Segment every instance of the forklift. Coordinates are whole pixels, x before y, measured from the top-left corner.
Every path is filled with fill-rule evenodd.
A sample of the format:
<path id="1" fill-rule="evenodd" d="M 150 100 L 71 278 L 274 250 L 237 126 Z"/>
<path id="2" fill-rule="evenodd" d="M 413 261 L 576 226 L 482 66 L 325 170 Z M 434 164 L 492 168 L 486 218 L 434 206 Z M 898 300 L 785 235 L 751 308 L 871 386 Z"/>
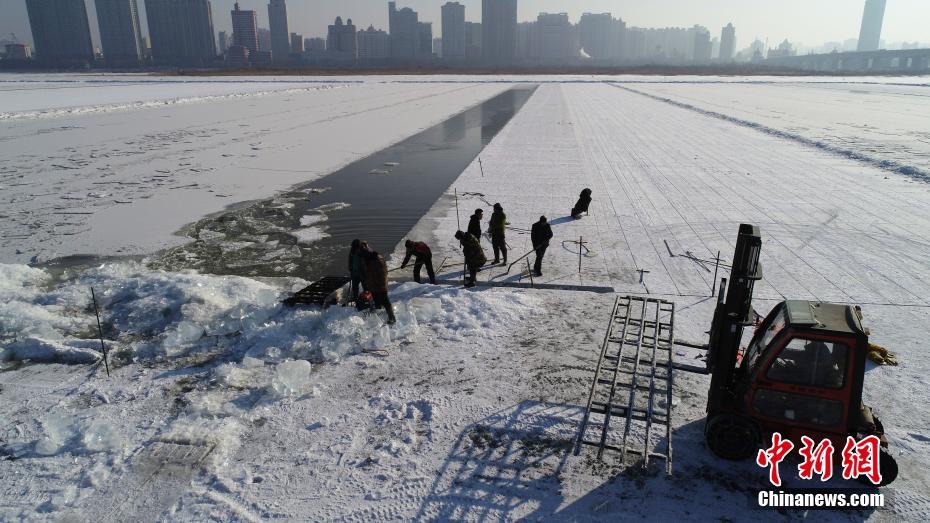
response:
<path id="1" fill-rule="evenodd" d="M 863 382 L 869 347 L 869 330 L 863 326 L 861 310 L 853 306 L 790 300 L 779 303 L 762 321 L 752 307 L 754 284 L 762 278 L 762 267 L 759 261 L 762 241 L 759 226 L 741 224 L 728 284 L 723 278 L 710 332 L 705 373 L 712 377 L 708 396 L 705 437 L 708 448 L 721 459 L 742 460 L 752 458 L 775 431 L 800 446 L 802 435 L 817 441 L 828 438 L 836 448 L 843 448 L 849 435 L 858 439 L 873 435 L 881 441 L 879 464 L 885 486 L 897 477 L 898 465 L 887 450 L 888 442 L 881 422 L 862 401 Z M 745 327 L 755 327 L 754 335 L 747 348 L 740 348 Z"/>

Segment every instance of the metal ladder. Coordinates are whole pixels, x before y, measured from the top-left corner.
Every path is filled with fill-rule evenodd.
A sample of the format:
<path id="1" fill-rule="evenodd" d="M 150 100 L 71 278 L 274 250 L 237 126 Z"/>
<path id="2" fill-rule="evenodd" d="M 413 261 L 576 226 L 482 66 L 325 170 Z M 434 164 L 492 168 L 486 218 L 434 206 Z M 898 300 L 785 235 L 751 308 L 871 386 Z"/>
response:
<path id="1" fill-rule="evenodd" d="M 628 456 L 640 456 L 643 468 L 648 468 L 650 458 L 664 459 L 668 475 L 672 473 L 672 413 L 674 316 L 675 306 L 673 302 L 646 297 L 626 296 L 616 298 L 591 387 L 590 395 L 575 447 L 575 456 L 580 453 L 582 445 L 597 447 L 597 460 L 602 460 L 605 449 L 619 452 L 625 465 Z"/>

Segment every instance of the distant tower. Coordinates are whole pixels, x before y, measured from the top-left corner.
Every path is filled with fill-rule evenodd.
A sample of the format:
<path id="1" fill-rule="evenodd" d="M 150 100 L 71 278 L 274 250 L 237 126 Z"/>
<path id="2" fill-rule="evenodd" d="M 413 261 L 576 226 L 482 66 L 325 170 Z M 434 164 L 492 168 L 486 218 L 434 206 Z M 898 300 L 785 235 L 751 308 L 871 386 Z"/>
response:
<path id="1" fill-rule="evenodd" d="M 465 6 L 457 2 L 448 2 L 441 7 L 442 19 L 442 56 L 444 59 L 457 60 L 465 59 L 466 51 L 465 18 Z"/>
<path id="2" fill-rule="evenodd" d="M 213 23 L 211 2 L 206 0 L 145 0 L 145 8 L 152 49 L 152 57 L 156 64 L 169 65 L 200 66 L 211 64 L 216 58 L 216 42 Z M 181 19 L 185 23 L 177 23 Z"/>
<path id="3" fill-rule="evenodd" d="M 886 0 L 866 0 L 860 33 L 858 44 L 858 51 L 874 51 L 879 49 L 884 14 L 886 6 Z"/>
<path id="4" fill-rule="evenodd" d="M 415 59 L 418 55 L 418 49 L 420 49 L 420 38 L 424 33 L 419 24 L 418 13 L 410 8 L 406 7 L 398 10 L 395 2 L 389 2 L 390 55 L 393 60 L 409 61 Z"/>
<path id="5" fill-rule="evenodd" d="M 26 5 L 33 37 L 37 59 L 45 63 L 67 65 L 94 64 L 94 55 L 88 19 L 84 0 L 27 0 Z"/>
<path id="6" fill-rule="evenodd" d="M 260 48 L 258 36 L 257 19 L 255 10 L 240 10 L 238 2 L 235 2 L 234 8 L 231 12 L 233 32 L 233 41 L 234 45 L 245 47 L 252 53 L 258 52 Z"/>
<path id="7" fill-rule="evenodd" d="M 513 63 L 516 55 L 517 29 L 517 12 L 518 4 L 517 0 L 482 0 L 482 52 L 485 63 L 498 64 L 508 64 Z"/>
<path id="8" fill-rule="evenodd" d="M 138 65 L 141 61 L 144 54 L 137 2 L 136 0 L 96 0 L 96 9 L 104 57 L 108 65 Z"/>
<path id="9" fill-rule="evenodd" d="M 728 25 L 723 28 L 720 41 L 719 59 L 722 61 L 731 61 L 734 57 L 736 49 L 736 30 L 732 23 L 728 23 Z"/>
<path id="10" fill-rule="evenodd" d="M 273 53 L 273 59 L 276 61 L 286 60 L 291 52 L 291 48 L 290 33 L 288 27 L 287 9 L 285 0 L 270 0 L 268 7 L 269 20 L 271 36 L 271 49 Z"/>

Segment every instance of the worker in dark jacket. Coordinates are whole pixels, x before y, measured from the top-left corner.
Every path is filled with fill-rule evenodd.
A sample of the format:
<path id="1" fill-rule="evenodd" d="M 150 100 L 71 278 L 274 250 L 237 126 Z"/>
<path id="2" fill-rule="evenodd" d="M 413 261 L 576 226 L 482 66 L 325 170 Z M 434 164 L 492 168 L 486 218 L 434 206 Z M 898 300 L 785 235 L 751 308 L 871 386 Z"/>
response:
<path id="1" fill-rule="evenodd" d="M 396 321 L 393 308 L 388 296 L 388 272 L 385 260 L 378 252 L 368 250 L 363 254 L 364 264 L 364 285 L 366 290 L 372 293 L 376 306 L 380 307 L 384 307 L 388 315 L 388 324 L 394 324 Z"/>
<path id="2" fill-rule="evenodd" d="M 359 287 L 363 279 L 364 267 L 364 263 L 362 255 L 367 248 L 367 243 L 357 239 L 352 242 L 348 260 L 348 267 L 351 278 L 351 301 L 356 301 L 358 297 Z"/>
<path id="3" fill-rule="evenodd" d="M 425 264 L 430 283 L 436 285 L 435 275 L 432 263 L 432 254 L 428 245 L 423 242 L 414 242 L 408 239 L 405 244 L 406 248 L 406 255 L 400 267 L 405 268 L 413 256 L 414 260 L 414 279 L 417 283 L 421 283 L 421 270 Z"/>
<path id="4" fill-rule="evenodd" d="M 592 199 L 591 195 L 592 193 L 591 189 L 585 188 L 581 193 L 577 202 L 571 212 L 571 216 L 575 219 L 580 219 L 581 213 L 587 213 Z"/>
<path id="5" fill-rule="evenodd" d="M 493 212 L 489 222 L 488 230 L 491 236 L 494 259 L 493 264 L 498 264 L 500 261 L 500 255 L 503 254 L 503 264 L 507 265 L 507 246 L 505 238 L 506 228 L 507 223 L 506 216 L 500 203 L 495 203 Z"/>
<path id="6" fill-rule="evenodd" d="M 466 232 L 472 235 L 480 242 L 482 234 L 481 223 L 483 216 L 483 210 L 479 208 L 475 212 L 470 218 L 469 224 Z"/>
<path id="7" fill-rule="evenodd" d="M 536 252 L 536 258 L 534 266 L 534 270 L 535 276 L 542 276 L 541 268 L 543 258 L 553 236 L 552 230 L 545 216 L 541 216 L 539 221 L 532 226 L 531 233 L 531 241 Z"/>
<path id="8" fill-rule="evenodd" d="M 459 240 L 461 244 L 465 258 L 465 263 L 469 276 L 466 280 L 465 287 L 474 287 L 476 284 L 477 273 L 487 260 L 483 250 L 474 235 L 460 231 L 456 231 L 455 238 Z"/>

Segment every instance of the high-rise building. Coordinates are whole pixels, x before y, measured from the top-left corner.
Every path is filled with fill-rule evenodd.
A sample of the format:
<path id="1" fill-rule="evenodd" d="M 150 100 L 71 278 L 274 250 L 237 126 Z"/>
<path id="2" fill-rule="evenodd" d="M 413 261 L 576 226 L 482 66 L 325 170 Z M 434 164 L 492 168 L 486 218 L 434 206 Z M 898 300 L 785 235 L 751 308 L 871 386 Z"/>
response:
<path id="1" fill-rule="evenodd" d="M 579 57 L 579 41 L 574 27 L 571 23 L 567 13 L 550 14 L 546 13 L 540 13 L 537 18 L 536 27 L 539 49 L 539 60 L 545 63 L 554 63 L 563 64 L 571 62 Z"/>
<path id="2" fill-rule="evenodd" d="M 390 57 L 390 38 L 387 32 L 380 30 L 376 30 L 372 25 L 366 30 L 362 30 L 357 33 L 358 49 L 358 58 L 363 61 L 378 60 L 384 60 Z"/>
<path id="3" fill-rule="evenodd" d="M 270 30 L 266 28 L 258 27 L 257 31 L 259 52 L 271 52 L 272 44 L 272 39 Z"/>
<path id="4" fill-rule="evenodd" d="M 466 51 L 466 60 L 473 61 L 479 60 L 482 56 L 483 33 L 482 24 L 475 22 L 465 22 L 465 29 Z"/>
<path id="5" fill-rule="evenodd" d="M 864 10 L 857 50 L 860 51 L 874 51 L 879 49 L 884 15 L 886 4 L 886 0 L 866 0 Z"/>
<path id="6" fill-rule="evenodd" d="M 20 43 L 9 43 L 5 45 L 5 60 L 14 61 L 22 61 L 31 59 L 32 55 L 31 48 L 27 45 Z"/>
<path id="7" fill-rule="evenodd" d="M 432 44 L 432 53 L 435 57 L 439 58 L 443 58 L 443 47 L 442 38 L 438 37 L 434 37 Z"/>
<path id="8" fill-rule="evenodd" d="M 290 33 L 288 27 L 287 9 L 285 0 L 271 0 L 268 5 L 269 25 L 271 36 L 271 48 L 274 60 L 286 60 L 291 52 L 291 48 Z"/>
<path id="9" fill-rule="evenodd" d="M 432 46 L 433 36 L 432 27 L 432 23 L 428 22 L 418 22 L 417 27 L 417 46 L 416 55 L 421 58 L 431 57 L 433 53 Z"/>
<path id="10" fill-rule="evenodd" d="M 706 28 L 698 26 L 694 28 L 693 59 L 695 63 L 701 64 L 710 62 L 712 56 L 713 50 L 710 33 Z"/>
<path id="11" fill-rule="evenodd" d="M 111 66 L 124 65 L 138 65 L 144 56 L 137 0 L 96 0 L 95 4 L 103 53 L 106 63 Z"/>
<path id="12" fill-rule="evenodd" d="M 465 6 L 457 2 L 448 2 L 441 7 L 442 19 L 442 58 L 449 60 L 460 60 L 465 58 L 466 54 L 465 15 Z"/>
<path id="13" fill-rule="evenodd" d="M 166 65 L 201 66 L 211 63 L 216 59 L 216 46 L 212 16 L 212 8 L 209 0 L 145 0 L 145 8 L 152 48 L 152 55 L 155 63 Z"/>
<path id="14" fill-rule="evenodd" d="M 328 57 L 335 60 L 356 60 L 358 56 L 357 29 L 350 18 L 344 24 L 341 17 L 337 16 L 333 25 L 328 25 L 327 52 Z"/>
<path id="15" fill-rule="evenodd" d="M 227 51 L 231 44 L 231 41 L 226 31 L 220 31 L 218 34 L 219 54 L 225 55 Z"/>
<path id="16" fill-rule="evenodd" d="M 261 48 L 259 42 L 256 11 L 252 10 L 241 10 L 237 1 L 231 13 L 233 33 L 233 41 L 234 45 L 242 46 L 249 49 L 251 53 L 258 52 Z"/>
<path id="17" fill-rule="evenodd" d="M 581 46 L 587 55 L 594 59 L 605 60 L 619 57 L 621 47 L 620 42 L 625 24 L 622 20 L 614 20 L 611 13 L 594 14 L 590 13 L 584 13 L 579 20 L 578 29 Z"/>
<path id="18" fill-rule="evenodd" d="M 303 35 L 298 33 L 290 33 L 290 53 L 299 55 L 303 54 L 305 49 Z"/>
<path id="19" fill-rule="evenodd" d="M 94 63 L 94 53 L 88 19 L 84 0 L 27 0 L 26 4 L 37 60 L 51 64 L 62 65 L 85 65 Z"/>
<path id="20" fill-rule="evenodd" d="M 409 61 L 415 59 L 418 54 L 420 33 L 418 17 L 418 13 L 410 8 L 406 7 L 398 10 L 395 2 L 391 1 L 389 7 L 390 55 L 393 60 Z"/>
<path id="21" fill-rule="evenodd" d="M 316 37 L 312 38 L 306 38 L 304 41 L 305 54 L 310 58 L 315 59 L 319 59 L 324 57 L 326 52 L 326 46 L 327 42 L 325 38 Z"/>
<path id="22" fill-rule="evenodd" d="M 719 61 L 732 61 L 735 55 L 736 49 L 736 30 L 732 23 L 728 23 L 722 30 L 720 41 Z"/>
<path id="23" fill-rule="evenodd" d="M 517 26 L 517 0 L 482 0 L 482 36 L 483 40 L 482 49 L 484 61 L 491 64 L 508 64 L 514 61 L 516 48 Z"/>

